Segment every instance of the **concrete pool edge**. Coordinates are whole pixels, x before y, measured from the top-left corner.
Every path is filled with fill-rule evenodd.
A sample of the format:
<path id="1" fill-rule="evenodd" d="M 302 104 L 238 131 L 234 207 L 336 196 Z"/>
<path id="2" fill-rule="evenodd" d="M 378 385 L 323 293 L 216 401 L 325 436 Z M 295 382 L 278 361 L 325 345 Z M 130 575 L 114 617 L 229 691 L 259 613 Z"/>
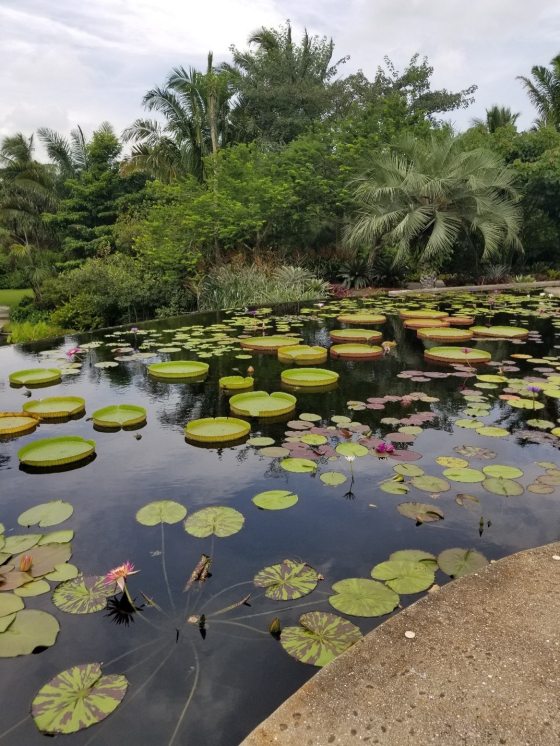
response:
<path id="1" fill-rule="evenodd" d="M 241 746 L 283 745 L 288 746 L 365 743 L 398 746 L 426 744 L 511 744 L 557 745 L 560 741 L 560 638 L 558 634 L 560 614 L 560 541 L 508 556 L 429 594 L 384 622 L 359 643 L 316 674 L 246 738 Z M 405 638 L 405 632 L 414 632 L 413 639 Z"/>

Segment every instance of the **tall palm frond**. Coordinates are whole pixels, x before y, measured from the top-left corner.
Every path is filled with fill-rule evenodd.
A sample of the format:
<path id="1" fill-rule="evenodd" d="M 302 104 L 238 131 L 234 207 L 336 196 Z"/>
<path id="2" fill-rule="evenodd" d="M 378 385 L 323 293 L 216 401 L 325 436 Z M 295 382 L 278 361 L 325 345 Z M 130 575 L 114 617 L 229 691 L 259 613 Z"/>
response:
<path id="1" fill-rule="evenodd" d="M 552 126 L 560 130 L 560 54 L 551 59 L 551 69 L 540 65 L 533 66 L 530 71 L 533 79 L 523 76 L 516 76 L 521 81 L 531 102 L 536 109 L 539 116 L 536 122 L 536 126 Z"/>

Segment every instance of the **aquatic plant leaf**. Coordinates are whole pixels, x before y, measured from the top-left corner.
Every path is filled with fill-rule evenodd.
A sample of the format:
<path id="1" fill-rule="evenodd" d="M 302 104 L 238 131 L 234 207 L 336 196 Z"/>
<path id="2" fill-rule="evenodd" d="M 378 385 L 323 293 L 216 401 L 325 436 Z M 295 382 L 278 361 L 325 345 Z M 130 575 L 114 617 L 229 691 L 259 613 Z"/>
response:
<path id="1" fill-rule="evenodd" d="M 36 545 L 43 536 L 40 534 L 29 534 L 25 535 L 17 535 L 6 537 L 4 545 L 2 548 L 3 552 L 10 554 L 14 554 L 25 551 Z"/>
<path id="2" fill-rule="evenodd" d="M 24 608 L 24 602 L 18 596 L 11 593 L 2 593 L 0 596 L 0 618 L 15 614 Z"/>
<path id="3" fill-rule="evenodd" d="M 31 565 L 27 572 L 34 578 L 39 578 L 53 571 L 56 565 L 66 562 L 71 556 L 71 547 L 67 544 L 55 544 L 40 546 L 36 546 L 20 554 L 13 557 L 12 560 L 16 568 L 20 567 L 20 562 L 25 558 L 31 559 Z"/>
<path id="4" fill-rule="evenodd" d="M 524 490 L 523 486 L 514 480 L 495 477 L 488 477 L 482 482 L 482 486 L 488 491 L 494 494 L 510 497 L 513 496 L 518 496 L 523 494 Z"/>
<path id="5" fill-rule="evenodd" d="M 440 465 L 452 469 L 468 467 L 468 461 L 459 458 L 447 456 L 439 456 L 434 460 Z"/>
<path id="6" fill-rule="evenodd" d="M 41 528 L 56 525 L 68 519 L 72 514 L 74 509 L 70 503 L 60 500 L 56 500 L 38 505 L 23 512 L 18 518 L 19 525 L 24 526 L 29 526 L 37 524 Z"/>
<path id="7" fill-rule="evenodd" d="M 2 566 L 2 572 L 0 575 L 0 592 L 5 593 L 3 592 L 11 591 L 33 580 L 32 576 L 28 573 L 14 569 L 14 564 Z"/>
<path id="8" fill-rule="evenodd" d="M 496 457 L 497 453 L 492 450 L 480 447 L 468 445 L 461 445 L 453 448 L 454 451 L 469 458 L 478 458 L 490 460 Z"/>
<path id="9" fill-rule="evenodd" d="M 281 563 L 265 567 L 253 578 L 256 586 L 265 588 L 265 595 L 274 600 L 283 601 L 296 599 L 309 594 L 315 589 L 320 578 L 316 570 L 305 563 L 285 558 Z"/>
<path id="10" fill-rule="evenodd" d="M 427 475 L 424 475 L 412 478 L 410 483 L 416 488 L 429 493 L 438 493 L 448 491 L 450 488 L 450 484 L 445 480 L 438 477 Z"/>
<path id="11" fill-rule="evenodd" d="M 33 609 L 23 609 L 16 614 L 15 618 L 8 628 L 0 634 L 0 658 L 13 657 L 31 654 L 36 647 L 51 647 L 55 643 L 59 630 L 59 624 L 55 617 L 46 612 Z"/>
<path id="12" fill-rule="evenodd" d="M 452 577 L 461 577 L 482 567 L 488 564 L 488 560 L 479 552 L 473 549 L 453 548 L 442 551 L 437 558 L 439 567 L 443 572 Z"/>
<path id="13" fill-rule="evenodd" d="M 289 457 L 284 459 L 280 462 L 280 466 L 287 471 L 297 473 L 309 473 L 314 472 L 317 468 L 317 464 L 309 459 L 301 458 Z"/>
<path id="14" fill-rule="evenodd" d="M 321 415 L 313 413 L 303 413 L 299 415 L 299 419 L 304 421 L 311 422 L 320 422 L 322 418 Z"/>
<path id="15" fill-rule="evenodd" d="M 368 617 L 382 616 L 391 612 L 399 603 L 399 595 L 383 584 L 373 580 L 361 578 L 349 578 L 334 583 L 332 587 L 335 595 L 329 597 L 329 603 L 339 611 L 353 616 Z"/>
<path id="16" fill-rule="evenodd" d="M 44 576 L 47 580 L 55 582 L 61 582 L 73 579 L 78 576 L 79 572 L 78 568 L 74 565 L 66 562 L 64 563 L 55 565 L 54 570 Z"/>
<path id="17" fill-rule="evenodd" d="M 75 578 L 62 583 L 54 590 L 52 598 L 54 604 L 63 611 L 73 614 L 84 614 L 97 612 L 106 609 L 107 599 L 116 593 L 116 583 L 105 583 L 105 576 L 84 576 L 80 574 Z"/>
<path id="18" fill-rule="evenodd" d="M 273 446 L 275 442 L 273 438 L 267 437 L 252 437 L 247 441 L 247 445 L 250 445 L 256 447 L 264 447 Z"/>
<path id="19" fill-rule="evenodd" d="M 413 464 L 406 463 L 402 463 L 394 466 L 393 471 L 397 474 L 404 476 L 411 477 L 416 477 L 421 476 L 425 473 L 423 469 Z"/>
<path id="20" fill-rule="evenodd" d="M 273 446 L 265 447 L 258 450 L 259 455 L 264 456 L 270 458 L 282 458 L 286 457 L 290 455 L 290 451 L 288 448 Z"/>
<path id="21" fill-rule="evenodd" d="M 401 515 L 414 520 L 419 524 L 441 520 L 444 518 L 443 512 L 437 507 L 433 505 L 415 502 L 406 502 L 398 505 L 397 509 Z"/>
<path id="22" fill-rule="evenodd" d="M 443 476 L 452 481 L 466 483 L 475 483 L 483 481 L 485 477 L 484 473 L 478 470 L 470 468 L 449 468 L 444 470 Z"/>
<path id="23" fill-rule="evenodd" d="M 347 442 L 345 443 L 341 443 L 335 447 L 336 452 L 341 455 L 345 457 L 362 457 L 368 455 L 369 451 L 366 447 L 360 444 L 351 442 Z"/>
<path id="24" fill-rule="evenodd" d="M 172 524 L 179 522 L 185 518 L 187 514 L 187 509 L 182 505 L 177 502 L 170 500 L 163 500 L 149 503 L 137 511 L 136 516 L 136 520 L 141 524 L 145 526 L 154 526 L 161 523 Z"/>
<path id="25" fill-rule="evenodd" d="M 327 664 L 362 638 L 362 635 L 358 627 L 347 620 L 332 613 L 313 611 L 302 615 L 299 620 L 299 626 L 286 627 L 281 632 L 280 641 L 282 646 L 288 654 L 302 662 L 321 667 Z"/>
<path id="26" fill-rule="evenodd" d="M 265 510 L 281 510 L 289 508 L 296 504 L 298 501 L 298 496 L 288 490 L 270 490 L 258 494 L 252 498 L 252 502 L 258 507 Z"/>
<path id="27" fill-rule="evenodd" d="M 376 580 L 385 581 L 386 585 L 399 594 L 406 594 L 417 593 L 426 590 L 434 583 L 435 577 L 433 568 L 425 562 L 402 559 L 397 559 L 380 563 L 371 569 L 371 576 Z"/>
<path id="28" fill-rule="evenodd" d="M 510 398 L 507 403 L 511 406 L 515 408 L 531 410 L 539 410 L 544 408 L 544 404 L 540 402 L 533 399 L 519 398 Z"/>
<path id="29" fill-rule="evenodd" d="M 330 486 L 338 486 L 342 484 L 347 481 L 346 475 L 340 472 L 332 471 L 321 473 L 319 478 L 325 485 Z"/>
<path id="30" fill-rule="evenodd" d="M 202 509 L 190 515 L 186 520 L 184 526 L 186 532 L 193 536 L 203 538 L 213 534 L 218 537 L 222 538 L 230 536 L 240 531 L 243 526 L 245 520 L 242 514 L 233 508 L 221 506 L 214 506 Z"/>
<path id="31" fill-rule="evenodd" d="M 463 418 L 465 419 L 459 419 L 455 420 L 454 425 L 462 428 L 469 429 L 476 429 L 485 426 L 483 422 L 473 419 L 469 419 Z"/>
<path id="32" fill-rule="evenodd" d="M 324 436 L 319 434 L 309 433 L 310 434 L 305 434 L 301 436 L 300 441 L 308 445 L 315 446 L 326 444 L 328 439 Z"/>
<path id="33" fill-rule="evenodd" d="M 6 631 L 8 627 L 12 624 L 16 617 L 16 613 L 13 613 L 0 617 L 0 633 Z M 23 601 L 22 603 L 22 609 L 23 607 Z"/>
<path id="34" fill-rule="evenodd" d="M 69 543 L 73 539 L 74 535 L 74 531 L 69 529 L 67 530 L 61 530 L 44 534 L 40 539 L 38 543 L 39 547 L 46 544 L 62 544 Z"/>
<path id="35" fill-rule="evenodd" d="M 492 477 L 506 479 L 516 479 L 523 476 L 524 472 L 520 468 L 507 465 L 492 464 L 482 468 L 482 470 L 488 477 Z"/>
<path id="36" fill-rule="evenodd" d="M 389 560 L 393 561 L 398 560 L 404 560 L 425 563 L 434 570 L 437 566 L 437 558 L 432 554 L 423 550 L 408 549 L 410 550 L 398 550 L 394 552 L 389 556 Z"/>
<path id="37" fill-rule="evenodd" d="M 483 426 L 481 427 L 477 427 L 476 432 L 481 435 L 489 437 L 506 437 L 510 433 L 504 428 L 493 426 Z"/>
<path id="38" fill-rule="evenodd" d="M 48 582 L 42 579 L 38 579 L 28 583 L 27 583 L 15 589 L 14 593 L 18 596 L 23 597 L 32 597 L 44 594 L 50 592 L 51 588 Z"/>
<path id="39" fill-rule="evenodd" d="M 404 495 L 408 493 L 410 488 L 402 481 L 396 481 L 393 479 L 389 479 L 382 482 L 379 486 L 381 490 L 389 494 L 400 495 Z"/>
<path id="40" fill-rule="evenodd" d="M 117 674 L 113 675 L 102 675 L 101 665 L 97 663 L 88 663 L 72 667 L 61 672 L 39 690 L 32 702 L 31 713 L 37 728 L 44 734 L 69 734 L 82 730 L 102 721 L 118 707 L 126 694 L 128 682 L 125 676 Z"/>

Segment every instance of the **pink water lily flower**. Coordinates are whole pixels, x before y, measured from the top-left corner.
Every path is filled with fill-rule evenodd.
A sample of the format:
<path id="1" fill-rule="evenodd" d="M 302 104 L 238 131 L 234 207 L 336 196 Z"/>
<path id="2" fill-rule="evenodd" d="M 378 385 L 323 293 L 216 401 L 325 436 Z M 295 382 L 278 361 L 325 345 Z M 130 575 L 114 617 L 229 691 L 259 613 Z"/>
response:
<path id="1" fill-rule="evenodd" d="M 140 571 L 135 571 L 133 563 L 127 561 L 123 564 L 113 569 L 106 574 L 104 582 L 109 585 L 115 582 L 121 591 L 124 592 L 126 579 L 129 575 L 138 573 Z"/>
<path id="2" fill-rule="evenodd" d="M 74 347 L 69 349 L 65 353 L 67 357 L 72 357 L 77 354 L 82 352 L 82 349 L 78 347 Z"/>

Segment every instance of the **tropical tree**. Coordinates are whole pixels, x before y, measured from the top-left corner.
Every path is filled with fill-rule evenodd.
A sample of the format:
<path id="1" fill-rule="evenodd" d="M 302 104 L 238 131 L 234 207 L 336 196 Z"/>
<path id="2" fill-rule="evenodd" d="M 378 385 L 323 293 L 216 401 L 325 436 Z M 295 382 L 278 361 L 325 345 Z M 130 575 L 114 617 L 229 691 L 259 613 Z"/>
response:
<path id="1" fill-rule="evenodd" d="M 231 129 L 229 120 L 230 104 L 233 93 L 230 76 L 227 72 L 213 67 L 213 52 L 209 52 L 206 74 L 191 68 L 178 67 L 173 69 L 167 78 L 163 87 L 153 88 L 144 95 L 143 104 L 146 109 L 160 114 L 163 118 L 163 123 L 155 119 L 139 118 L 123 133 L 124 140 L 133 143 L 131 155 L 124 162 L 124 171 L 142 170 L 165 182 L 169 182 L 183 175 L 191 174 L 201 181 L 204 176 L 204 158 L 229 142 L 231 138 Z"/>
<path id="2" fill-rule="evenodd" d="M 537 110 L 539 116 L 535 123 L 537 127 L 552 126 L 560 131 L 560 53 L 551 60 L 551 69 L 540 65 L 531 67 L 532 80 L 524 76 L 518 76 L 524 87 L 532 103 Z"/>
<path id="3" fill-rule="evenodd" d="M 472 126 L 479 127 L 492 134 L 502 127 L 510 126 L 515 128 L 516 122 L 520 114 L 512 112 L 510 108 L 495 105 L 486 110 L 486 115 L 484 119 L 480 118 L 476 118 L 472 120 Z"/>
<path id="4" fill-rule="evenodd" d="M 81 127 L 77 125 L 70 133 L 71 137 L 67 138 L 54 130 L 44 127 L 38 129 L 39 138 L 43 144 L 51 161 L 56 166 L 61 183 L 68 178 L 75 178 L 88 167 L 88 159 L 87 142 Z M 104 123 L 102 126 L 109 127 L 108 123 Z"/>
<path id="5" fill-rule="evenodd" d="M 284 27 L 277 29 L 261 27 L 248 38 L 249 50 L 242 51 L 232 46 L 233 64 L 224 64 L 221 69 L 228 72 L 233 79 L 237 94 L 237 101 L 232 116 L 239 140 L 250 141 L 257 139 L 277 143 L 288 143 L 332 110 L 335 90 L 332 84 L 340 65 L 347 61 L 347 56 L 333 63 L 334 43 L 332 39 L 310 36 L 306 30 L 300 43 L 294 41 L 289 21 Z"/>
<path id="6" fill-rule="evenodd" d="M 12 136 L 5 137 L 0 144 L 0 248 L 10 259 L 14 265 L 21 269 L 38 297 L 41 281 L 50 273 L 48 250 L 52 244 L 52 236 L 43 219 L 43 213 L 55 206 L 52 169 L 34 159 L 34 138 L 18 133 Z"/>
<path id="7" fill-rule="evenodd" d="M 499 156 L 482 148 L 464 152 L 458 139 L 446 132 L 424 140 L 407 137 L 391 149 L 373 155 L 369 168 L 355 182 L 356 215 L 347 230 L 347 241 L 354 248 L 375 251 L 381 239 L 397 248 L 394 264 L 399 267 L 414 261 L 423 272 L 436 272 L 460 245 L 468 247 L 474 261 L 502 260 L 506 251 L 522 251 L 519 235 L 522 222 L 517 193 L 514 186 L 515 172 L 504 165 Z"/>

